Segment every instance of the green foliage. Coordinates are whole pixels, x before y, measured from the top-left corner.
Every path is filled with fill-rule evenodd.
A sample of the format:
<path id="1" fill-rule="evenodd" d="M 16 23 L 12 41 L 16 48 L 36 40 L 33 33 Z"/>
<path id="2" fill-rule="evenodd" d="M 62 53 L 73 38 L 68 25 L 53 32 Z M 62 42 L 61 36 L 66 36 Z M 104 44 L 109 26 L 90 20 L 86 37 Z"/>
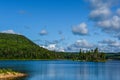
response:
<path id="1" fill-rule="evenodd" d="M 34 59 L 44 58 L 44 55 L 46 59 L 49 54 L 45 54 L 48 53 L 50 53 L 50 51 L 48 51 L 48 50 L 41 47 L 40 47 L 25 37 L 21 35 L 11 34 L 0 33 L 0 59 L 32 59 L 36 58 Z"/>
<path id="2" fill-rule="evenodd" d="M 11 69 L 0 69 L 0 74 L 1 74 L 5 73 L 3 74 L 14 73 L 18 73 L 16 72 Z"/>
<path id="3" fill-rule="evenodd" d="M 97 62 L 101 61 L 105 61 L 106 60 L 105 53 L 99 52 L 98 48 L 93 49 L 95 50 L 85 51 L 80 50 L 79 55 L 79 59 L 78 57 L 79 60 L 92 61 L 99 61 Z"/>
<path id="4" fill-rule="evenodd" d="M 98 48 L 95 48 L 94 51 L 94 53 L 98 54 L 99 53 Z"/>

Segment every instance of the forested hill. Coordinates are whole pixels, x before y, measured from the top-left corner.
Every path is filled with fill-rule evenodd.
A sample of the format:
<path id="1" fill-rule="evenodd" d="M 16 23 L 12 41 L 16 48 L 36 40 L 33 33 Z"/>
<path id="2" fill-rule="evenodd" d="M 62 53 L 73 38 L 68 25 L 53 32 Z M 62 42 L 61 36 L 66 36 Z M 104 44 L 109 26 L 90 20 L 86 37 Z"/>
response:
<path id="1" fill-rule="evenodd" d="M 0 41 L 1 45 L 0 46 L 3 47 L 7 46 L 10 47 L 14 47 L 12 46 L 19 47 L 20 49 L 21 45 L 23 47 L 27 46 L 25 47 L 29 47 L 33 46 L 40 47 L 38 46 L 34 43 L 28 39 L 24 36 L 23 35 L 11 34 L 4 33 L 0 33 Z"/>
<path id="2" fill-rule="evenodd" d="M 24 59 L 26 60 L 30 59 L 28 60 L 35 59 L 71 59 L 76 58 L 76 54 L 66 53 L 60 52 L 50 51 L 41 47 L 37 45 L 27 38 L 25 36 L 21 35 L 14 34 L 0 33 L 0 58 L 1 60 L 8 59 L 17 59 L 22 60 Z"/>
<path id="3" fill-rule="evenodd" d="M 43 54 L 51 52 L 49 51 L 48 50 L 41 47 L 40 47 L 34 43 L 30 40 L 25 37 L 26 36 L 14 34 L 0 33 L 0 59 L 16 59 L 21 58 L 19 59 L 24 58 L 29 58 L 31 59 L 36 58 L 40 58 L 41 55 L 41 57 L 44 56 L 40 54 Z"/>

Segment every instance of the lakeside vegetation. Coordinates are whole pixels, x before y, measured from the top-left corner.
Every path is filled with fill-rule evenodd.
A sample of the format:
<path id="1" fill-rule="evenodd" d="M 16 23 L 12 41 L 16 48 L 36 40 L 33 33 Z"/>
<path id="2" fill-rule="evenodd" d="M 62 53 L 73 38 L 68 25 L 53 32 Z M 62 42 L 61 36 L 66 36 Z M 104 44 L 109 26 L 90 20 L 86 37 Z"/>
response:
<path id="1" fill-rule="evenodd" d="M 58 59 L 62 60 L 64 59 L 69 60 L 73 60 L 88 61 L 106 61 L 104 60 L 109 59 L 109 56 L 106 57 L 106 54 L 101 52 L 99 52 L 98 48 L 94 49 L 95 50 L 84 51 L 80 49 L 80 52 L 79 53 L 61 52 L 50 51 L 39 46 L 34 43 L 30 40 L 26 38 L 26 37 L 22 35 L 12 34 L 0 33 L 0 60 L 60 60 Z"/>
<path id="2" fill-rule="evenodd" d="M 8 74 L 10 73 L 15 74 L 19 72 L 16 72 L 11 69 L 0 69 L 0 74 Z"/>
<path id="3" fill-rule="evenodd" d="M 3 79 L 7 79 L 20 77 L 25 77 L 27 75 L 25 74 L 14 71 L 11 69 L 0 69 L 0 80 Z"/>
<path id="4" fill-rule="evenodd" d="M 102 52 L 99 52 L 98 48 L 93 49 L 95 50 L 90 50 L 85 52 L 80 49 L 78 61 L 79 60 L 92 61 L 98 62 L 102 62 L 106 61 L 106 54 Z"/>

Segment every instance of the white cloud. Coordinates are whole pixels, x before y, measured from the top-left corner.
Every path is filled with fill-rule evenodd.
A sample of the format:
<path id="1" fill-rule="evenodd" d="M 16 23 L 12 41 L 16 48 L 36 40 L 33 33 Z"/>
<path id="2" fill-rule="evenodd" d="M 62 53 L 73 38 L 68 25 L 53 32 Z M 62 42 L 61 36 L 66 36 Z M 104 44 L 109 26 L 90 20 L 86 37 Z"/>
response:
<path id="1" fill-rule="evenodd" d="M 118 0 L 89 0 L 89 2 L 91 6 L 91 11 L 89 15 L 91 21 L 92 20 L 95 24 L 95 25 L 99 27 L 100 29 L 101 27 L 103 31 L 112 33 L 118 31 L 120 31 L 120 11 L 119 7 L 116 11 L 116 13 L 113 13 L 112 11 L 112 7 L 116 6 L 120 1 Z"/>
<path id="2" fill-rule="evenodd" d="M 100 41 L 97 43 L 96 44 L 90 43 L 86 40 L 84 39 L 79 39 L 81 40 L 77 40 L 72 44 L 68 46 L 67 47 L 65 50 L 66 51 L 70 51 L 75 52 L 81 50 L 79 49 L 85 50 L 89 50 L 97 48 L 95 47 L 99 48 L 100 51 L 105 52 L 120 52 L 120 41 L 109 39 L 105 39 L 101 41 Z"/>
<path id="3" fill-rule="evenodd" d="M 1 33 L 5 33 L 12 34 L 19 34 L 17 33 L 12 30 L 4 30 L 6 31 L 1 31 Z"/>
<path id="4" fill-rule="evenodd" d="M 90 43 L 86 40 L 85 39 L 81 39 L 74 42 L 74 43 L 68 46 L 66 50 L 69 51 L 79 51 L 80 49 L 87 50 L 94 48 L 96 46 L 94 44 Z"/>
<path id="5" fill-rule="evenodd" d="M 106 19 L 110 16 L 111 12 L 109 9 L 110 8 L 102 7 L 101 8 L 93 10 L 91 12 L 89 16 L 91 20 L 96 21 L 102 20 Z"/>
<path id="6" fill-rule="evenodd" d="M 66 52 L 65 51 L 63 47 L 60 47 L 56 44 L 50 44 L 46 46 L 40 46 L 42 47 L 52 51 L 62 52 Z"/>
<path id="7" fill-rule="evenodd" d="M 111 5 L 112 3 L 113 5 L 113 1 L 116 2 L 113 0 L 88 0 L 88 2 L 90 2 L 92 10 L 93 9 L 97 9 L 103 7 L 110 7 Z"/>
<path id="8" fill-rule="evenodd" d="M 72 30 L 73 34 L 78 35 L 84 35 L 88 34 L 87 24 L 86 23 L 82 23 L 78 25 L 73 27 Z"/>
<path id="9" fill-rule="evenodd" d="M 44 45 L 40 46 L 42 47 L 52 51 L 55 51 L 56 49 L 56 44 L 50 44 L 46 46 Z"/>
<path id="10" fill-rule="evenodd" d="M 94 44 L 89 42 L 85 39 L 78 39 L 80 40 L 76 40 L 73 44 L 68 45 L 66 48 L 61 47 L 56 44 L 49 44 L 45 46 L 40 46 L 42 47 L 52 51 L 65 52 L 66 51 L 70 52 L 68 51 L 75 52 L 80 50 L 80 49 L 84 50 L 88 50 L 95 49 L 97 47 L 98 47 L 100 51 L 105 52 L 120 52 L 120 41 L 109 39 L 105 39 L 101 41 L 97 42 L 99 43 Z"/>
<path id="11" fill-rule="evenodd" d="M 109 39 L 105 39 L 101 41 L 99 41 L 99 43 L 106 44 L 111 44 L 117 42 L 114 40 Z"/>
<path id="12" fill-rule="evenodd" d="M 116 42 L 111 44 L 108 46 L 116 47 L 120 47 L 120 42 Z"/>
<path id="13" fill-rule="evenodd" d="M 47 35 L 49 33 L 47 31 L 43 29 L 43 30 L 40 31 L 40 35 Z"/>
<path id="14" fill-rule="evenodd" d="M 48 49 L 51 50 L 55 50 L 56 48 L 56 44 L 50 44 L 49 46 L 48 44 Z"/>
<path id="15" fill-rule="evenodd" d="M 55 51 L 61 52 L 65 52 L 65 49 L 62 47 L 56 47 L 56 50 Z"/>
<path id="16" fill-rule="evenodd" d="M 111 10 L 110 9 L 112 1 L 112 0 L 111 1 L 105 0 L 107 1 L 103 0 L 89 0 L 89 1 L 91 5 L 91 9 L 92 9 L 89 15 L 90 19 L 94 21 L 98 21 L 106 19 L 111 15 Z"/>
<path id="17" fill-rule="evenodd" d="M 111 31 L 116 30 L 114 31 L 119 30 L 120 30 L 120 17 L 118 16 L 113 16 L 112 19 L 110 19 L 102 21 L 97 22 L 97 26 L 102 27 L 104 29 L 113 30 Z"/>
<path id="18" fill-rule="evenodd" d="M 93 46 L 92 44 L 88 43 L 88 41 L 84 39 L 80 39 L 82 40 L 78 40 L 75 42 L 75 46 L 87 48 L 89 48 Z"/>
<path id="19" fill-rule="evenodd" d="M 120 52 L 120 41 L 113 40 L 109 39 L 106 39 L 102 41 L 99 41 L 99 48 L 101 51 L 108 52 Z"/>

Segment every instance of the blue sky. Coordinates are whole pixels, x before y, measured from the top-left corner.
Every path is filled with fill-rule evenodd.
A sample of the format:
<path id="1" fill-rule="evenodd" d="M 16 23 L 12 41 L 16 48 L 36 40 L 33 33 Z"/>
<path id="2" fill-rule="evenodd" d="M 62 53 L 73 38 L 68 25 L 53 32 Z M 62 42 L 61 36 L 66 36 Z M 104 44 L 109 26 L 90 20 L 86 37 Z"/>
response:
<path id="1" fill-rule="evenodd" d="M 39 45 L 50 50 L 63 51 L 77 51 L 81 48 L 85 50 L 92 49 L 96 47 L 98 47 L 101 51 L 110 52 L 119 52 L 120 50 L 120 7 L 119 0 L 0 0 L 0 32 L 5 33 L 19 34 L 24 35 Z"/>

